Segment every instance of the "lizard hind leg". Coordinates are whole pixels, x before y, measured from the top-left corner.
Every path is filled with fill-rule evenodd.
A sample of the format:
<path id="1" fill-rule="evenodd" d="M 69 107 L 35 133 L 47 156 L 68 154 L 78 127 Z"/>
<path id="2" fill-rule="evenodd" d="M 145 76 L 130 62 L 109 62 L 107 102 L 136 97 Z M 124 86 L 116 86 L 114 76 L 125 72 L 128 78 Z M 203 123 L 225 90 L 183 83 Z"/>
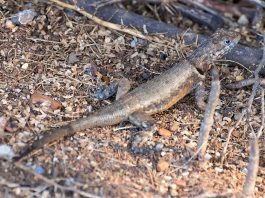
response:
<path id="1" fill-rule="evenodd" d="M 156 130 L 155 120 L 150 116 L 147 114 L 143 112 L 135 112 L 129 116 L 129 121 L 133 124 L 137 126 L 142 129 L 142 131 L 134 137 L 131 144 L 131 148 L 133 153 L 137 153 L 143 154 L 144 152 L 142 145 L 150 139 L 151 139 L 153 135 Z"/>

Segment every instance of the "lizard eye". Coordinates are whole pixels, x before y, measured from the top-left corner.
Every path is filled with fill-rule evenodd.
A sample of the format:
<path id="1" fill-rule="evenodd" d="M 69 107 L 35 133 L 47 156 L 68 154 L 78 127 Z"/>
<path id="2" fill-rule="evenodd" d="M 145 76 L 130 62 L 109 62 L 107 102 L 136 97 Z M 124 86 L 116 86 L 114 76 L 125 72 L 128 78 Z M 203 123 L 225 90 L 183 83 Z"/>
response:
<path id="1" fill-rule="evenodd" d="M 231 42 L 232 41 L 228 40 L 223 41 L 226 43 L 224 44 L 228 44 L 227 45 L 231 43 Z"/>

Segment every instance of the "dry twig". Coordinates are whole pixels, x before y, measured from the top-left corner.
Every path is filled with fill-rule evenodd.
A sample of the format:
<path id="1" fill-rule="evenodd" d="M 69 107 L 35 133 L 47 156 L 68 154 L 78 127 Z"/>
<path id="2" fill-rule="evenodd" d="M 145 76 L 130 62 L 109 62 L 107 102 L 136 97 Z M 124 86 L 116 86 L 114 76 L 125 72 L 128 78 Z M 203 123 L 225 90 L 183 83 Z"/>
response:
<path id="1" fill-rule="evenodd" d="M 253 101 L 260 84 L 259 71 L 260 73 L 261 69 L 265 64 L 265 45 L 263 48 L 263 56 L 261 61 L 258 67 L 255 72 L 255 83 L 253 86 L 252 93 L 248 101 L 247 112 L 247 120 L 249 127 L 251 130 L 253 138 L 250 141 L 250 152 L 249 161 L 247 169 L 248 170 L 247 174 L 242 193 L 243 196 L 248 197 L 252 197 L 254 196 L 255 186 L 259 165 L 259 149 L 258 140 L 261 134 L 264 127 L 264 89 L 261 90 L 261 98 L 262 96 L 261 105 L 262 110 L 261 113 L 261 125 L 258 131 L 258 135 L 257 136 L 250 122 L 251 109 Z M 265 43 L 265 34 L 263 37 Z"/>
<path id="2" fill-rule="evenodd" d="M 209 96 L 205 111 L 204 116 L 203 122 L 201 124 L 198 141 L 197 148 L 201 148 L 199 155 L 199 158 L 203 160 L 205 155 L 207 144 L 209 136 L 209 133 L 212 127 L 213 123 L 213 118 L 216 107 L 217 106 L 220 93 L 220 87 L 219 74 L 217 69 L 213 67 L 212 72 L 212 79 L 210 95 Z"/>
<path id="3" fill-rule="evenodd" d="M 243 188 L 243 192 L 241 193 L 245 196 L 243 197 L 253 197 L 254 195 L 255 186 L 259 164 L 259 152 L 258 139 L 255 135 L 250 141 L 250 151 L 249 162 L 247 168 L 247 174 Z"/>
<path id="4" fill-rule="evenodd" d="M 231 83 L 225 86 L 226 88 L 231 89 L 239 89 L 243 88 L 247 86 L 253 85 L 255 83 L 256 79 L 254 78 L 248 78 L 250 79 L 246 79 L 238 81 L 234 83 Z M 265 80 L 264 78 L 260 78 L 262 79 L 259 79 L 260 83 L 260 85 L 264 86 L 265 84 Z"/>

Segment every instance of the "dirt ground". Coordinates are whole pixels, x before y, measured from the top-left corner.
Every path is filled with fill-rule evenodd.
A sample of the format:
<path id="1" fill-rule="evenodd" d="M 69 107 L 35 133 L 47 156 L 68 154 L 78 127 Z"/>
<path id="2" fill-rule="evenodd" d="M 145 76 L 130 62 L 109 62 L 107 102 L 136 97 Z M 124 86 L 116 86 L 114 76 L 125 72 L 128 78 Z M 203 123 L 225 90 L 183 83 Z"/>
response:
<path id="1" fill-rule="evenodd" d="M 215 194 L 224 197 L 241 192 L 245 178 L 249 154 L 249 133 L 245 121 L 233 132 L 225 160 L 224 165 L 219 164 L 226 140 L 228 130 L 235 125 L 240 111 L 246 103 L 251 93 L 251 88 L 246 88 L 236 91 L 231 91 L 222 87 L 220 104 L 215 114 L 215 121 L 210 137 L 207 156 L 208 160 L 202 167 L 196 159 L 196 146 L 200 124 L 204 114 L 196 107 L 193 93 L 187 96 L 169 110 L 154 116 L 159 127 L 166 129 L 167 135 L 156 134 L 146 145 L 151 148 L 145 155 L 132 154 L 129 147 L 132 137 L 140 131 L 129 123 L 122 123 L 116 126 L 90 129 L 77 133 L 73 136 L 56 142 L 25 158 L 16 165 L 6 160 L 0 160 L 0 191 L 3 197 L 195 197 L 201 195 L 205 197 Z M 181 45 L 178 52 L 170 45 L 159 45 L 138 39 L 136 46 L 132 45 L 136 38 L 100 26 L 82 16 L 69 11 L 65 11 L 53 5 L 26 1 L 3 1 L 0 10 L 0 123 L 1 144 L 10 145 L 16 154 L 46 129 L 64 125 L 70 121 L 83 117 L 112 102 L 114 97 L 104 100 L 97 99 L 97 88 L 103 85 L 108 85 L 124 77 L 130 80 L 135 87 L 167 69 L 184 55 L 189 54 L 196 46 Z M 26 26 L 9 26 L 6 21 L 19 11 L 29 7 L 34 8 L 38 17 Z M 260 142 L 260 164 L 255 193 L 256 197 L 265 197 L 265 144 L 263 135 Z M 250 73 L 243 68 L 220 66 L 222 85 L 238 80 L 249 77 Z M 260 121 L 260 98 L 258 95 L 254 101 L 251 123 L 258 128 Z M 211 84 L 208 77 L 207 85 Z M 172 39 L 171 43 L 177 42 Z"/>

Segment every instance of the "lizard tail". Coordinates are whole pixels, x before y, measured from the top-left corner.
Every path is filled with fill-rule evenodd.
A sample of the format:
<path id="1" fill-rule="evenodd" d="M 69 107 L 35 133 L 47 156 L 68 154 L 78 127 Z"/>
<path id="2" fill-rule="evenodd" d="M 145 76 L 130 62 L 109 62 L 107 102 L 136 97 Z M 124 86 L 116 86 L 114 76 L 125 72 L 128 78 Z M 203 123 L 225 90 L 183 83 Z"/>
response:
<path id="1" fill-rule="evenodd" d="M 48 144 L 54 141 L 70 135 L 74 134 L 75 132 L 73 128 L 70 124 L 57 128 L 55 128 L 48 131 L 44 134 L 42 138 L 36 140 L 30 145 L 24 148 L 20 151 L 19 156 L 15 156 L 12 160 L 17 161 L 26 156 L 32 152 L 41 148 L 46 144 Z"/>
<path id="2" fill-rule="evenodd" d="M 124 117 L 113 114 L 96 113 L 91 115 L 86 118 L 79 119 L 61 127 L 52 129 L 45 132 L 42 138 L 40 138 L 36 140 L 30 145 L 21 150 L 18 156 L 15 156 L 12 160 L 17 161 L 26 156 L 34 151 L 39 149 L 43 147 L 45 145 L 60 139 L 64 138 L 64 137 L 73 135 L 74 133 L 85 129 L 97 127 L 102 127 L 119 123 L 120 122 L 124 119 Z"/>

